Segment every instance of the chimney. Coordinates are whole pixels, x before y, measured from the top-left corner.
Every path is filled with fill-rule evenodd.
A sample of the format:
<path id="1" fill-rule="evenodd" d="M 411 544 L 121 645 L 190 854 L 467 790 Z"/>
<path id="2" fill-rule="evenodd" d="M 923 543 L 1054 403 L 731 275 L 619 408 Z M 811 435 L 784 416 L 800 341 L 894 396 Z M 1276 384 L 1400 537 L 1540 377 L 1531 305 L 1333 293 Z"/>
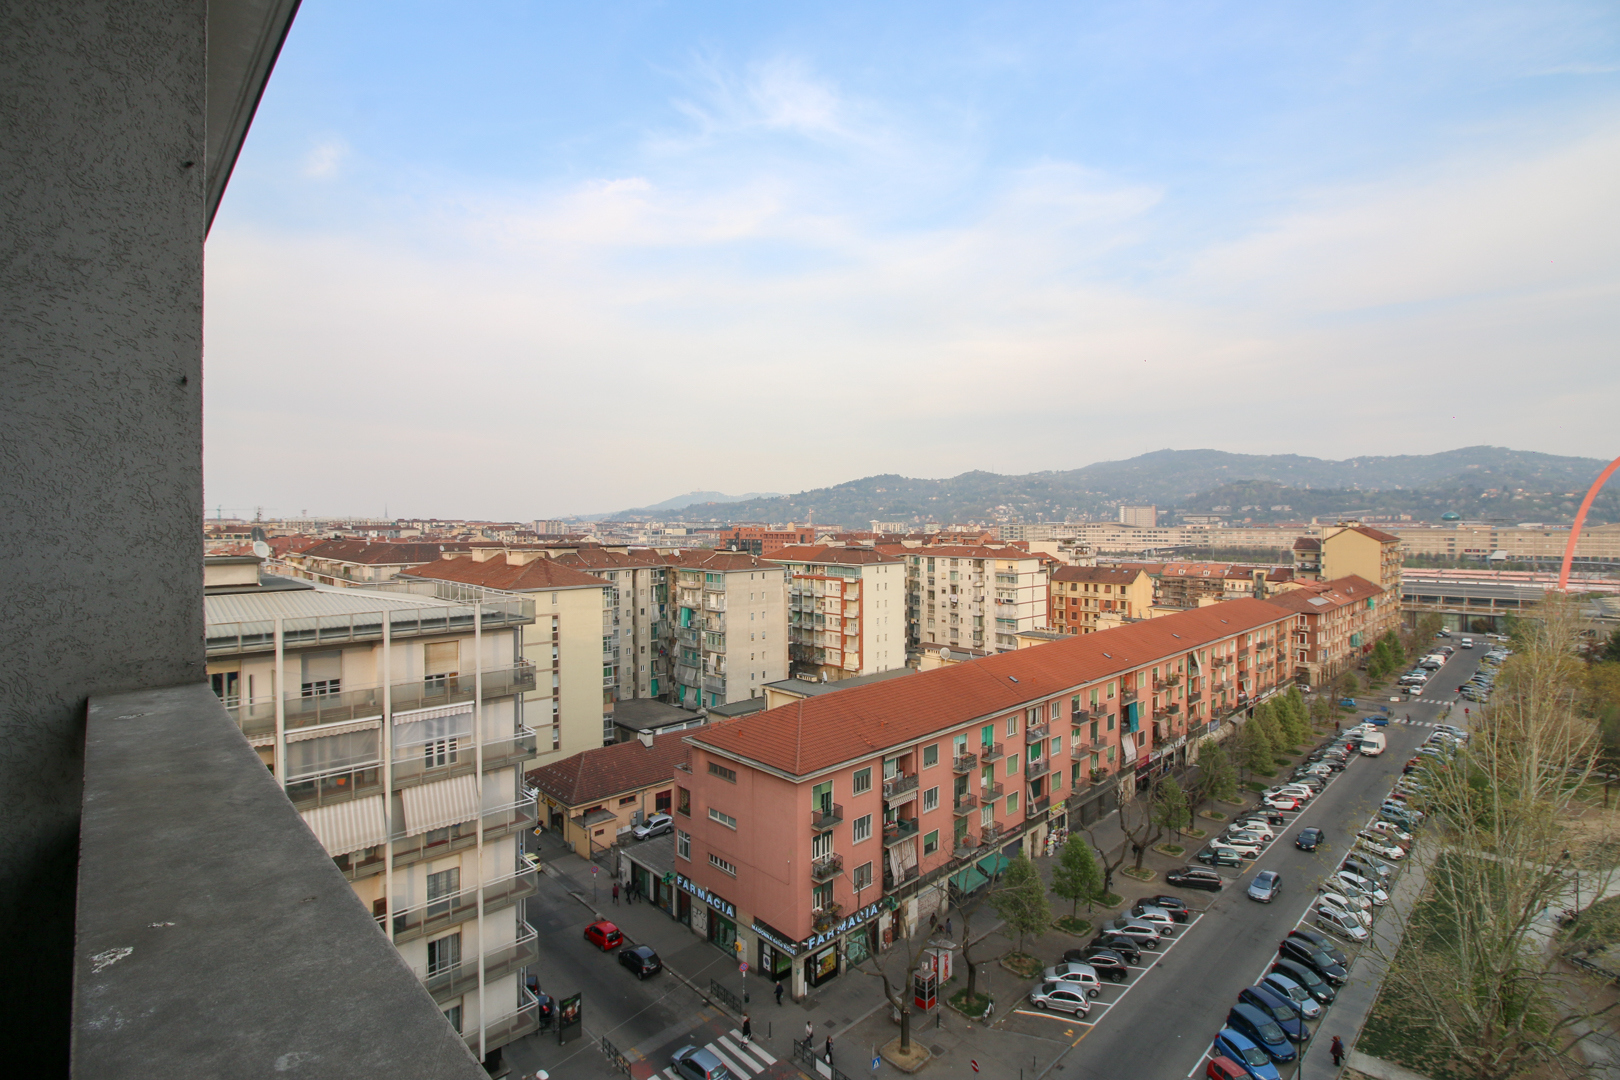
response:
<path id="1" fill-rule="evenodd" d="M 504 551 L 500 548 L 486 547 L 474 547 L 471 552 L 473 560 L 478 563 L 487 562 L 499 555 L 504 555 Z"/>
<path id="2" fill-rule="evenodd" d="M 548 556 L 544 550 L 536 549 L 525 549 L 521 550 L 510 550 L 506 552 L 506 561 L 509 566 L 521 566 L 529 564 L 536 560 Z"/>
<path id="3" fill-rule="evenodd" d="M 643 730 L 638 732 L 638 739 L 645 748 L 651 749 L 654 744 L 654 738 L 653 733 L 649 730 Z"/>

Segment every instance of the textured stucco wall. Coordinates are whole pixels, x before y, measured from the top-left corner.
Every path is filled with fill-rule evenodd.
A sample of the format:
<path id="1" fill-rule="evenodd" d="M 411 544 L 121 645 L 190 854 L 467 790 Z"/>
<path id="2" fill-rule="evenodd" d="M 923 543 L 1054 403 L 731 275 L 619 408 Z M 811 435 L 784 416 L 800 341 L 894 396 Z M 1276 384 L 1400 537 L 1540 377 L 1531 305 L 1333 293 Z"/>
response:
<path id="1" fill-rule="evenodd" d="M 0 237 L 0 365 L 0 767 L 0 940 L 10 963 L 2 986 L 8 1063 L 34 1076 L 65 1075 L 70 1011 L 75 877 L 86 698 L 93 694 L 195 681 L 203 678 L 201 580 L 201 332 L 206 0 L 11 0 L 0 9 Z"/>

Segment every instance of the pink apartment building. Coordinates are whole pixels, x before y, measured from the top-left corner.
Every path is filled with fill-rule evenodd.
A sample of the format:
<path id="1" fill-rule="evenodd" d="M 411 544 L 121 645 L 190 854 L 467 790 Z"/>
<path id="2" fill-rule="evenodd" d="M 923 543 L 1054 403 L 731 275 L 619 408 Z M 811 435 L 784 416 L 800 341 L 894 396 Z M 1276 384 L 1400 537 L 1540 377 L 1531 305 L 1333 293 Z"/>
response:
<path id="1" fill-rule="evenodd" d="M 898 916 L 906 926 L 942 909 L 952 887 L 971 890 L 1018 851 L 1043 852 L 1049 832 L 1090 795 L 1151 776 L 1185 760 L 1187 748 L 1278 684 L 1277 646 L 1294 615 L 1262 600 L 1238 600 L 816 697 L 699 729 L 686 736 L 692 756 L 676 773 L 672 914 L 767 977 L 788 979 L 796 998 L 892 942 Z"/>

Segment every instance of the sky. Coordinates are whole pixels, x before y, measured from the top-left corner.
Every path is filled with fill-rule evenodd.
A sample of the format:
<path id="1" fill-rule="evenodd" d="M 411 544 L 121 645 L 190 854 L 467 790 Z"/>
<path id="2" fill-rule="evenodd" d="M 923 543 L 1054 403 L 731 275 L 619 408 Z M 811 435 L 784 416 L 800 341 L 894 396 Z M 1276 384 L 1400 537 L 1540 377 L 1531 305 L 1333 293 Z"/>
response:
<path id="1" fill-rule="evenodd" d="M 1317 455 L 1424 453 L 1476 444 L 1612 458 L 1620 380 L 1620 8 L 1612 3 L 924 3 L 446 4 L 305 0 L 279 59 L 206 244 L 205 486 L 210 511 L 531 519 L 642 506 L 690 490 L 793 492 L 883 472 L 925 477 L 1067 469 L 1164 448 Z"/>

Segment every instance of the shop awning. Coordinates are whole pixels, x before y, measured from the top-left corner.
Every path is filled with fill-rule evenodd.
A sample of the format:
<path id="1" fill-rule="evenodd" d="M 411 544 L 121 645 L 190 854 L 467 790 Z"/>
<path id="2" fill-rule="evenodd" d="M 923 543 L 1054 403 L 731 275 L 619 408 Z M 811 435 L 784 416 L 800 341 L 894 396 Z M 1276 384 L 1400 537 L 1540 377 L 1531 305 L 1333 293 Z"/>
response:
<path id="1" fill-rule="evenodd" d="M 1011 861 L 1006 855 L 997 852 L 982 859 L 973 865 L 959 872 L 950 879 L 950 885 L 962 894 L 970 894 L 987 884 L 990 878 L 1004 871 Z"/>
<path id="2" fill-rule="evenodd" d="M 331 857 L 341 856 L 368 847 L 379 846 L 387 840 L 382 796 L 378 795 L 303 811 L 301 816 Z"/>

